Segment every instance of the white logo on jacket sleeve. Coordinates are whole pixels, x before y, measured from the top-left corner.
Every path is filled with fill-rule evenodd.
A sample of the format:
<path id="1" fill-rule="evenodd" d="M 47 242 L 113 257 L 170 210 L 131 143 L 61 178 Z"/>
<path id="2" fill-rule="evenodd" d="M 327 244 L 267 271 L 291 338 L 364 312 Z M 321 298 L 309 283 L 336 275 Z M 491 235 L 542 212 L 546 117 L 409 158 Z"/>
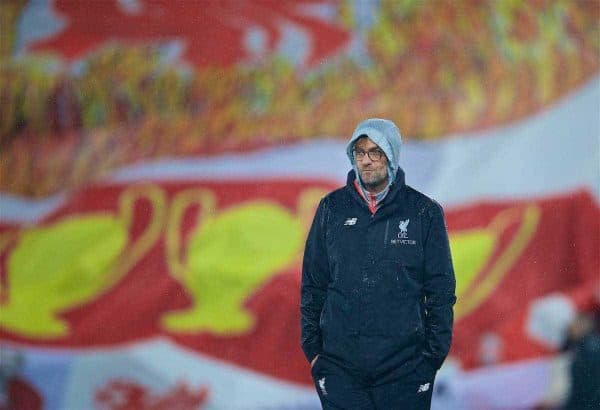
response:
<path id="1" fill-rule="evenodd" d="M 347 218 L 345 222 L 344 223 L 345 226 L 351 226 L 356 224 L 357 220 L 357 218 L 353 217 L 355 218 Z"/>
<path id="2" fill-rule="evenodd" d="M 430 387 L 430 383 L 426 383 L 421 385 L 420 385 L 418 389 L 417 394 L 419 393 L 423 393 L 428 391 Z"/>
<path id="3" fill-rule="evenodd" d="M 324 377 L 320 379 L 319 378 L 318 383 L 319 387 L 321 390 L 324 396 L 328 394 L 325 387 L 325 377 Z"/>

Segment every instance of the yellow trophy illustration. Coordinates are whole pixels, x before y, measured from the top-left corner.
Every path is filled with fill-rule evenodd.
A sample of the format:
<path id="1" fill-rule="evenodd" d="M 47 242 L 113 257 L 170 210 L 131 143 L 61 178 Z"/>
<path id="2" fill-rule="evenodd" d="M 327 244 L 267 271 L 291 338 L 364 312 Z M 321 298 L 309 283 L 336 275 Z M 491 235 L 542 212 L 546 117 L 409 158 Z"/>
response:
<path id="1" fill-rule="evenodd" d="M 450 242 L 457 283 L 456 291 L 457 301 L 455 308 L 455 315 L 457 320 L 476 309 L 486 298 L 492 294 L 504 276 L 524 250 L 534 235 L 540 218 L 540 209 L 533 205 L 523 207 L 516 207 L 507 209 L 498 213 L 486 227 L 450 232 Z M 497 256 L 490 260 L 498 246 L 500 237 L 510 225 L 518 224 L 516 231 L 509 239 L 508 244 L 497 251 Z M 473 285 L 477 279 L 477 286 Z"/>
<path id="2" fill-rule="evenodd" d="M 8 257 L 7 266 L 7 299 L 0 307 L 0 328 L 24 337 L 49 339 L 67 336 L 69 331 L 68 323 L 59 317 L 60 313 L 89 302 L 111 287 L 127 273 L 159 237 L 162 229 L 166 202 L 163 191 L 151 185 L 140 185 L 126 188 L 119 198 L 119 210 L 117 216 L 107 212 L 100 212 L 67 217 L 47 225 L 25 229 L 17 234 L 15 247 Z M 152 217 L 142 233 L 131 242 L 129 231 L 134 219 L 134 205 L 139 200 L 146 200 L 152 205 Z"/>
<path id="3" fill-rule="evenodd" d="M 194 189 L 181 193 L 173 200 L 170 218 L 167 228 L 167 258 L 171 273 L 185 288 L 192 301 L 192 306 L 182 311 L 168 312 L 162 319 L 163 326 L 170 332 L 179 333 L 210 332 L 216 334 L 238 334 L 250 331 L 256 320 L 244 307 L 245 301 L 271 277 L 285 267 L 299 261 L 307 225 L 306 221 L 311 218 L 314 207 L 324 190 L 308 189 L 300 195 L 296 215 L 277 203 L 265 200 L 253 200 L 237 204 L 217 212 L 215 197 L 209 190 Z M 198 206 L 199 219 L 196 227 L 182 246 L 181 225 L 185 211 L 192 205 Z"/>

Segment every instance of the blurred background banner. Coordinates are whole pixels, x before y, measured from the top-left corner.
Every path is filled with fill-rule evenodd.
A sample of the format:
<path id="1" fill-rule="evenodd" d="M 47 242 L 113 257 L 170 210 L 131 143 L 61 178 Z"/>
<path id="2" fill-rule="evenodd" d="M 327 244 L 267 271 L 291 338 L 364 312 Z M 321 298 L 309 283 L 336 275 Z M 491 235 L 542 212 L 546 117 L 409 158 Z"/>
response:
<path id="1" fill-rule="evenodd" d="M 438 200 L 445 208 L 457 278 L 456 324 L 451 355 L 439 375 L 434 394 L 434 409 L 510 409 L 555 406 L 565 398 L 563 371 L 557 371 L 569 340 L 567 330 L 579 312 L 598 312 L 600 304 L 600 5 L 597 1 L 209 0 L 4 0 L 0 10 L 0 409 L 312 409 L 320 407 L 300 346 L 299 291 L 303 245 L 316 206 L 323 195 L 344 183 L 349 166 L 344 146 L 357 122 L 370 116 L 395 120 L 403 134 L 401 161 L 409 184 Z"/>

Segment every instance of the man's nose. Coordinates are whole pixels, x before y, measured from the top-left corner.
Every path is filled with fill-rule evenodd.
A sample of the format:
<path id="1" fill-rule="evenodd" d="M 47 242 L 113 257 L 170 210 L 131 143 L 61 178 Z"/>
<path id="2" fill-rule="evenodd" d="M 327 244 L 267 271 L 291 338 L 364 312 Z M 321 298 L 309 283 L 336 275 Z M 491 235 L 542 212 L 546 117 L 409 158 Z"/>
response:
<path id="1" fill-rule="evenodd" d="M 364 164 L 368 164 L 372 163 L 372 161 L 368 154 L 365 153 L 365 155 L 359 161 L 363 163 Z"/>

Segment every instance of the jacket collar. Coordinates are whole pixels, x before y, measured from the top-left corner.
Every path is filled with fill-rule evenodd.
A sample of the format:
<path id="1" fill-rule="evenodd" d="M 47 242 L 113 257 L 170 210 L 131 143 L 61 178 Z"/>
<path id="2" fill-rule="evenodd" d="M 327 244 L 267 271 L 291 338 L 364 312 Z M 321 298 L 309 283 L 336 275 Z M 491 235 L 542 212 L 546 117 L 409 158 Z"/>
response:
<path id="1" fill-rule="evenodd" d="M 402 168 L 398 167 L 396 178 L 389 187 L 389 191 L 379 206 L 380 209 L 393 202 L 405 186 L 405 174 Z M 354 184 L 356 178 L 356 174 L 354 170 L 349 170 L 347 177 L 346 187 L 350 192 L 351 196 L 363 206 L 368 209 L 368 206 L 365 200 L 357 191 Z"/>

